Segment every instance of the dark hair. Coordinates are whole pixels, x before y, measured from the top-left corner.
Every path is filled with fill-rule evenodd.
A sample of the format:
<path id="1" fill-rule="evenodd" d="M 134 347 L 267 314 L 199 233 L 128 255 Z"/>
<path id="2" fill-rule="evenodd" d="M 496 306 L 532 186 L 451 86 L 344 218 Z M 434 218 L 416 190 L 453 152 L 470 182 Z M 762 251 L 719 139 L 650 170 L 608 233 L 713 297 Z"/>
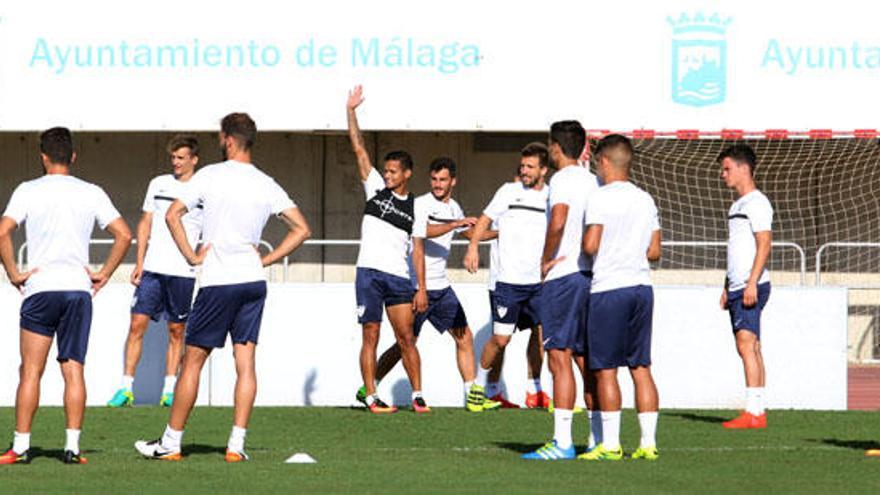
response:
<path id="1" fill-rule="evenodd" d="M 595 154 L 598 159 L 604 155 L 608 155 L 607 157 L 615 166 L 627 168 L 631 165 L 632 157 L 634 153 L 634 149 L 630 139 L 620 134 L 609 134 L 601 139 L 598 143 L 595 149 Z"/>
<path id="2" fill-rule="evenodd" d="M 720 164 L 725 158 L 730 158 L 740 164 L 744 164 L 749 165 L 750 173 L 754 175 L 754 170 L 757 164 L 757 156 L 753 149 L 747 144 L 740 143 L 732 145 L 726 148 L 718 155 L 717 160 Z"/>
<path id="3" fill-rule="evenodd" d="M 171 138 L 166 147 L 167 152 L 170 154 L 182 148 L 189 148 L 191 156 L 199 156 L 199 144 L 197 139 L 195 136 L 187 134 L 177 134 Z"/>
<path id="4" fill-rule="evenodd" d="M 550 134 L 550 142 L 559 145 L 564 155 L 569 158 L 575 159 L 579 158 L 584 149 L 586 142 L 586 131 L 578 121 L 574 120 L 568 120 L 555 122 L 551 125 Z"/>
<path id="5" fill-rule="evenodd" d="M 70 165 L 73 157 L 73 142 L 71 133 L 69 129 L 64 127 L 53 127 L 41 133 L 40 138 L 40 152 L 48 157 L 49 161 L 54 164 Z"/>
<path id="6" fill-rule="evenodd" d="M 429 168 L 430 172 L 439 172 L 440 170 L 447 169 L 449 172 L 451 177 L 454 178 L 456 177 L 456 164 L 451 158 L 447 157 L 440 157 L 434 159 L 430 164 Z"/>
<path id="7" fill-rule="evenodd" d="M 411 156 L 408 152 L 400 150 L 396 150 L 387 153 L 384 157 L 384 161 L 398 161 L 404 169 L 408 170 L 412 170 L 413 166 L 413 160 Z"/>
<path id="8" fill-rule="evenodd" d="M 548 153 L 547 146 L 540 142 L 531 142 L 524 147 L 521 151 L 521 157 L 530 157 L 537 156 L 539 159 L 539 163 L 542 168 L 548 166 Z"/>
<path id="9" fill-rule="evenodd" d="M 228 136 L 235 138 L 242 147 L 247 150 L 251 149 L 255 142 L 257 133 L 257 128 L 255 123 L 247 113 L 232 113 L 221 119 L 221 132 Z"/>

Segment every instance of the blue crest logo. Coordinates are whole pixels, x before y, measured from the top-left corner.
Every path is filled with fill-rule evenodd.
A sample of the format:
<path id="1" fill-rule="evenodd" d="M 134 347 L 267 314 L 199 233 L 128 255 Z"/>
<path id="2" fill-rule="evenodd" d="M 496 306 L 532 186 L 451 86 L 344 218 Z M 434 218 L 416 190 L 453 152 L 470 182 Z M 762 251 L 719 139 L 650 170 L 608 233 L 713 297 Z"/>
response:
<path id="1" fill-rule="evenodd" d="M 692 18 L 683 13 L 678 19 L 666 18 L 673 30 L 672 49 L 672 100 L 680 104 L 698 107 L 721 103 L 726 99 L 727 54 L 726 30 L 732 19 L 728 18 L 722 19 L 717 13 L 707 18 L 701 13 L 697 13 Z"/>

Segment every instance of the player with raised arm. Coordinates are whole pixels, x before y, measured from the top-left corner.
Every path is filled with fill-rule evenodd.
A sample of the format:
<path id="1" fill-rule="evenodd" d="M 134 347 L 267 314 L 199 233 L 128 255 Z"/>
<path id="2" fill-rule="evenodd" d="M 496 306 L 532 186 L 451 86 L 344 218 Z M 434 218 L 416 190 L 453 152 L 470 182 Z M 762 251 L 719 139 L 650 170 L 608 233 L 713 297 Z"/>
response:
<path id="1" fill-rule="evenodd" d="M 480 407 L 486 399 L 485 392 L 490 371 L 500 350 L 506 347 L 510 340 L 520 316 L 524 312 L 536 313 L 541 289 L 541 256 L 547 221 L 546 214 L 548 190 L 544 182 L 548 165 L 547 146 L 541 143 L 529 143 L 521 152 L 519 175 L 520 182 L 505 183 L 497 191 L 475 226 L 464 260 L 464 266 L 470 273 L 476 273 L 479 266 L 478 242 L 494 221 L 498 228 L 499 266 L 493 304 L 493 335 L 484 345 L 477 374 L 476 385 L 468 395 L 468 408 Z"/>
<path id="2" fill-rule="evenodd" d="M 413 161 L 406 151 L 391 151 L 385 155 L 382 175 L 373 167 L 358 124 L 356 110 L 364 101 L 362 87 L 357 85 L 349 94 L 347 101 L 347 118 L 350 141 L 355 154 L 360 178 L 365 189 L 366 201 L 361 228 L 361 242 L 356 267 L 356 299 L 359 322 L 362 326 L 362 345 L 360 355 L 360 365 L 368 410 L 374 413 L 395 413 L 397 408 L 382 401 L 376 392 L 377 349 L 384 306 L 393 329 L 401 354 L 403 363 L 412 387 L 412 407 L 415 412 L 424 413 L 430 411 L 421 393 L 421 364 L 413 330 L 415 313 L 423 313 L 429 304 L 425 278 L 425 222 L 415 222 L 414 195 L 408 192 L 407 185 L 412 173 Z M 408 261 L 410 240 L 413 244 L 411 257 L 418 289 L 413 289 Z"/>
<path id="3" fill-rule="evenodd" d="M 463 382 L 464 396 L 468 395 L 474 384 L 475 372 L 473 338 L 466 316 L 457 296 L 451 285 L 446 272 L 448 258 L 453 236 L 457 232 L 469 239 L 477 218 L 465 217 L 460 205 L 451 197 L 458 178 L 456 164 L 451 158 L 441 157 L 432 161 L 429 167 L 431 191 L 415 199 L 415 222 L 426 222 L 425 260 L 427 289 L 429 301 L 427 312 L 416 314 L 413 333 L 417 339 L 424 325 L 428 321 L 439 332 L 449 334 L 455 342 L 458 368 Z M 378 360 L 376 378 L 377 384 L 388 374 L 400 359 L 400 347 L 394 343 Z M 474 411 L 496 408 L 501 405 L 486 401 L 479 409 L 468 409 Z M 362 386 L 357 395 L 359 401 L 366 403 L 366 389 Z"/>
<path id="4" fill-rule="evenodd" d="M 151 319 L 157 321 L 163 316 L 167 319 L 168 337 L 166 356 L 166 371 L 160 405 L 170 407 L 173 401 L 173 394 L 183 350 L 185 322 L 191 308 L 195 279 L 195 271 L 177 249 L 164 219 L 169 206 L 185 190 L 199 160 L 199 144 L 194 136 L 177 135 L 170 140 L 166 149 L 170 156 L 173 173 L 156 176 L 149 184 L 142 209 L 143 213 L 137 227 L 137 263 L 129 278 L 136 287 L 131 308 L 130 328 L 126 342 L 122 385 L 106 405 L 115 408 L 129 406 L 134 402 L 133 387 L 135 371 L 141 356 L 144 335 Z M 197 244 L 201 228 L 201 208 L 197 207 L 182 218 L 190 245 Z"/>
<path id="5" fill-rule="evenodd" d="M 586 142 L 586 132 L 578 121 L 560 121 L 552 124 L 549 139 L 549 158 L 558 170 L 551 179 L 549 198 L 550 213 L 543 246 L 541 275 L 544 282 L 539 309 L 543 335 L 543 344 L 548 354 L 550 370 L 553 376 L 554 432 L 552 440 L 535 451 L 523 455 L 524 459 L 543 460 L 561 460 L 576 458 L 572 439 L 571 428 L 576 392 L 576 385 L 572 363 L 575 356 L 583 363 L 593 259 L 582 252 L 584 224 L 587 201 L 598 187 L 596 177 L 586 168 L 579 165 L 578 161 Z"/>
<path id="6" fill-rule="evenodd" d="M 728 214 L 729 236 L 727 250 L 727 274 L 720 301 L 721 308 L 728 310 L 738 353 L 743 363 L 746 386 L 746 409 L 737 417 L 722 424 L 728 429 L 766 428 L 767 422 L 763 400 L 765 381 L 765 371 L 760 342 L 761 329 L 760 322 L 761 313 L 770 296 L 770 278 L 766 266 L 771 250 L 773 209 L 769 200 L 756 186 L 754 179 L 754 170 L 757 164 L 756 154 L 747 144 L 737 144 L 724 149 L 717 159 L 721 166 L 721 175 L 727 186 L 736 192 L 737 198 L 730 208 Z"/>
<path id="7" fill-rule="evenodd" d="M 650 195 L 630 182 L 633 148 L 629 138 L 613 133 L 601 139 L 595 151 L 598 161 L 598 172 L 604 185 L 594 192 L 587 205 L 583 248 L 587 255 L 594 256 L 587 336 L 588 365 L 595 375 L 602 425 L 602 443 L 577 457 L 586 460 L 621 460 L 624 454 L 619 441 L 621 405 L 621 393 L 617 379 L 618 367 L 629 367 L 635 389 L 635 400 L 641 432 L 640 445 L 631 458 L 654 460 L 658 458 L 655 436 L 659 403 L 658 394 L 651 372 L 651 347 L 653 308 L 653 297 L 649 261 L 658 261 L 661 254 L 661 234 L 656 205 Z"/>
<path id="8" fill-rule="evenodd" d="M 225 161 L 204 167 L 193 176 L 188 187 L 168 208 L 165 219 L 174 241 L 184 258 L 193 266 L 201 265 L 200 286 L 187 324 L 185 352 L 168 423 L 161 438 L 153 441 L 137 441 L 134 447 L 148 459 L 180 460 L 182 435 L 197 396 L 202 368 L 213 349 L 224 347 L 228 334 L 232 342 L 237 377 L 234 394 L 233 425 L 227 445 L 225 458 L 228 463 L 249 460 L 244 448 L 246 433 L 256 394 L 255 352 L 259 335 L 267 289 L 264 267 L 271 265 L 291 253 L 311 235 L 305 218 L 286 192 L 269 176 L 252 165 L 251 151 L 257 136 L 256 123 L 245 113 L 232 113 L 222 118 L 219 142 Z M 261 257 L 257 248 L 266 222 L 272 214 L 282 220 L 288 228 L 287 234 L 275 249 Z M 203 246 L 197 254 L 188 237 L 183 221 L 184 216 L 199 205 L 203 207 Z"/>
<path id="9" fill-rule="evenodd" d="M 79 442 L 86 402 L 84 371 L 92 317 L 92 298 L 107 282 L 123 258 L 131 242 L 130 230 L 104 191 L 99 187 L 70 175 L 70 168 L 76 159 L 70 130 L 55 126 L 40 135 L 40 156 L 45 176 L 21 183 L 14 191 L 0 222 L 0 256 L 10 282 L 25 294 L 20 311 L 20 379 L 16 395 L 14 440 L 10 449 L 0 456 L 0 464 L 29 463 L 31 426 L 39 404 L 41 379 L 53 338 L 57 336 L 57 356 L 64 382 L 64 406 L 66 421 L 66 440 L 62 460 L 68 464 L 83 464 L 87 462 L 81 455 Z M 88 269 L 90 236 L 96 223 L 113 235 L 114 241 L 103 267 L 96 273 Z M 11 233 L 24 222 L 31 269 L 23 273 L 18 270 L 14 258 Z"/>

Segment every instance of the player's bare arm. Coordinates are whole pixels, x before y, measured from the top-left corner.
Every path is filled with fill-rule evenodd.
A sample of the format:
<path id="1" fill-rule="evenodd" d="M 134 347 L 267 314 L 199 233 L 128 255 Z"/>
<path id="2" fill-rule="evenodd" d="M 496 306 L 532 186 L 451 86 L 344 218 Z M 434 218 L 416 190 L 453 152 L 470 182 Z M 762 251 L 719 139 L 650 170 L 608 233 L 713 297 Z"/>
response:
<path id="1" fill-rule="evenodd" d="M 286 236 L 279 245 L 269 253 L 262 257 L 261 262 L 264 267 L 275 263 L 295 250 L 306 240 L 311 236 L 311 231 L 306 219 L 298 207 L 294 207 L 283 210 L 277 217 L 284 222 L 288 229 Z"/>
<path id="2" fill-rule="evenodd" d="M 365 146 L 363 137 L 358 124 L 356 110 L 364 101 L 362 85 L 357 85 L 349 92 L 346 106 L 347 110 L 347 115 L 348 131 L 352 149 L 356 156 L 359 173 L 362 181 L 366 181 L 373 166 Z"/>
<path id="3" fill-rule="evenodd" d="M 487 215 L 483 214 L 479 219 L 473 229 L 464 260 L 464 266 L 471 274 L 476 273 L 479 266 L 479 254 L 478 247 L 480 240 L 485 232 L 489 230 L 492 221 Z"/>
<path id="4" fill-rule="evenodd" d="M 463 219 L 442 224 L 429 224 L 426 229 L 427 238 L 434 238 L 442 236 L 451 231 L 462 228 L 470 229 L 475 225 L 478 219 L 474 217 L 468 217 Z"/>
<path id="5" fill-rule="evenodd" d="M 198 254 L 194 251 L 187 238 L 185 229 L 183 225 L 182 218 L 189 210 L 181 200 L 175 200 L 166 212 L 165 220 L 174 241 L 181 253 L 190 265 L 195 266 L 200 265 L 204 260 L 211 245 L 203 245 Z"/>
<path id="6" fill-rule="evenodd" d="M 421 313 L 427 310 L 428 303 L 428 299 L 426 287 L 424 247 L 424 239 L 419 237 L 412 237 L 413 247 L 412 259 L 417 281 L 418 287 L 413 299 L 413 312 Z"/>
<path id="7" fill-rule="evenodd" d="M 603 225 L 593 224 L 594 225 L 589 225 L 584 235 L 583 242 L 583 249 L 586 254 L 590 256 L 594 256 L 598 253 L 603 229 Z"/>
<path id="8" fill-rule="evenodd" d="M 130 247 L 132 238 L 131 231 L 123 218 L 119 217 L 107 224 L 106 230 L 114 237 L 114 242 L 108 255 L 101 269 L 96 272 L 92 272 L 87 268 L 92 284 L 92 292 L 95 294 L 106 285 L 112 275 L 118 267 Z"/>
<path id="9" fill-rule="evenodd" d="M 545 278 L 550 269 L 561 260 L 554 260 L 554 257 L 560 245 L 564 232 L 569 208 L 568 204 L 560 203 L 553 206 L 551 212 L 551 217 L 548 223 L 545 236 L 545 240 L 541 263 L 542 267 L 542 279 Z"/>
<path id="10" fill-rule="evenodd" d="M 141 217 L 136 229 L 136 236 L 137 240 L 136 245 L 137 256 L 136 261 L 136 265 L 131 274 L 130 279 L 132 285 L 139 286 L 143 273 L 143 266 L 148 243 L 150 236 L 152 221 L 152 212 L 144 212 Z"/>
<path id="11" fill-rule="evenodd" d="M 661 230 L 655 230 L 652 235 L 649 247 L 646 254 L 648 261 L 653 262 L 659 261 L 661 257 Z"/>
<path id="12" fill-rule="evenodd" d="M 21 291 L 23 286 L 26 281 L 39 268 L 34 268 L 23 273 L 19 271 L 15 261 L 13 245 L 11 237 L 12 233 L 17 229 L 17 223 L 12 218 L 5 216 L 0 219 L 0 256 L 10 282 Z"/>
<path id="13" fill-rule="evenodd" d="M 743 305 L 747 307 L 755 306 L 758 296 L 757 291 L 757 283 L 765 267 L 770 253 L 772 241 L 772 231 L 755 232 L 756 254 L 747 284 L 743 294 Z"/>

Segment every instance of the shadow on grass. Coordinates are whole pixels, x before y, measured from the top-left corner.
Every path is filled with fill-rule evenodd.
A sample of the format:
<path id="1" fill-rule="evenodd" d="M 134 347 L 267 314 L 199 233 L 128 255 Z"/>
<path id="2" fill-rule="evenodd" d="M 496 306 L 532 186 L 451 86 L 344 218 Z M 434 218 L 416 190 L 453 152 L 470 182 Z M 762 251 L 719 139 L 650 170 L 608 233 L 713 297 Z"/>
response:
<path id="1" fill-rule="evenodd" d="M 190 444 L 182 446 L 182 452 L 184 456 L 204 454 L 225 454 L 226 450 L 226 446 L 222 446 L 199 444 Z"/>
<path id="2" fill-rule="evenodd" d="M 815 443 L 821 443 L 827 445 L 844 448 L 847 448 L 860 451 L 872 449 L 880 449 L 880 442 L 873 440 L 851 440 L 831 438 L 824 438 L 822 439 L 807 439 L 807 441 Z"/>
<path id="3" fill-rule="evenodd" d="M 495 446 L 504 449 L 512 451 L 521 454 L 525 453 L 532 452 L 539 448 L 544 444 L 529 443 L 509 442 L 494 442 Z"/>
<path id="4" fill-rule="evenodd" d="M 690 413 L 668 412 L 663 412 L 664 416 L 678 417 L 679 418 L 691 421 L 707 423 L 719 424 L 727 420 L 726 419 L 719 417 L 701 414 Z"/>
<path id="5" fill-rule="evenodd" d="M 60 462 L 63 461 L 64 449 L 46 449 L 36 446 L 32 446 L 29 450 L 31 459 L 42 458 L 49 458 L 57 460 Z M 101 449 L 95 449 L 89 450 L 84 448 L 81 452 L 84 457 L 97 452 L 101 452 Z"/>

